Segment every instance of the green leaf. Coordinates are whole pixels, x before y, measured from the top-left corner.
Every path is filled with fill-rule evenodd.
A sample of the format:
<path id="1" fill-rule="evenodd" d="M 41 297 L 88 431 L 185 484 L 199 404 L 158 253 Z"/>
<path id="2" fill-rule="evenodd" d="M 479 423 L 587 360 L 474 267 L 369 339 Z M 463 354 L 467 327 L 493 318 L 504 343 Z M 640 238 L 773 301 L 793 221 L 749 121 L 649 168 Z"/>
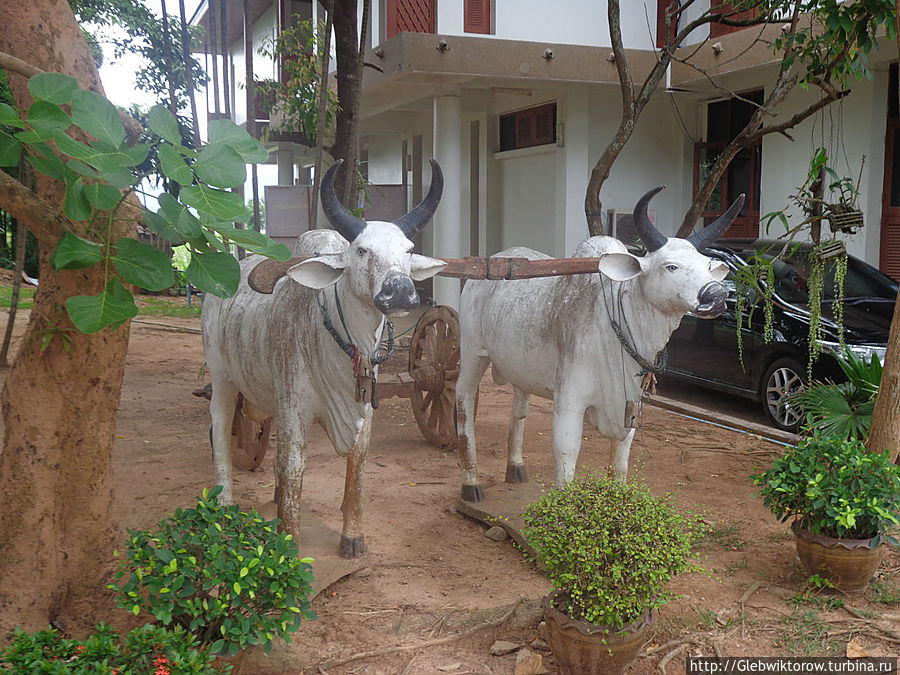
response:
<path id="1" fill-rule="evenodd" d="M 72 121 L 82 129 L 97 139 L 105 142 L 115 147 L 121 146 L 126 136 L 125 130 L 119 112 L 111 102 L 96 92 L 80 89 L 72 92 L 72 103 L 71 107 Z"/>
<path id="2" fill-rule="evenodd" d="M 260 142 L 252 137 L 243 129 L 230 120 L 223 119 L 209 121 L 208 130 L 210 145 L 219 143 L 227 145 L 233 149 L 248 163 L 260 163 L 268 160 L 269 152 Z"/>
<path id="3" fill-rule="evenodd" d="M 199 154 L 193 168 L 201 180 L 216 187 L 235 187 L 244 183 L 246 179 L 246 167 L 243 159 L 234 149 L 225 144 L 218 143 L 206 146 Z"/>
<path id="4" fill-rule="evenodd" d="M 128 167 L 119 167 L 111 170 L 103 170 L 98 174 L 98 178 L 107 182 L 120 190 L 124 190 L 132 187 L 135 183 L 135 178 Z"/>
<path id="5" fill-rule="evenodd" d="M 67 184 L 67 189 L 63 204 L 63 212 L 69 219 L 77 221 L 88 219 L 92 213 L 92 208 L 85 195 L 84 190 L 84 185 L 80 177 L 72 183 Z"/>
<path id="6" fill-rule="evenodd" d="M 186 271 L 186 278 L 196 287 L 204 291 L 220 297 L 229 297 L 235 293 L 238 287 L 240 279 L 240 265 L 231 254 L 220 252 L 212 253 L 193 253 L 191 260 Z"/>
<path id="7" fill-rule="evenodd" d="M 56 270 L 65 269 L 70 270 L 81 269 L 92 266 L 101 260 L 103 256 L 103 245 L 83 239 L 67 232 L 58 243 L 51 254 L 50 261 Z"/>
<path id="8" fill-rule="evenodd" d="M 142 221 L 154 232 L 176 245 L 184 244 L 184 240 L 174 227 L 162 216 L 157 213 L 149 211 L 145 211 L 142 216 Z"/>
<path id="9" fill-rule="evenodd" d="M 10 167 L 18 165 L 19 160 L 21 156 L 22 143 L 7 133 L 0 130 L 0 166 L 5 166 Z"/>
<path id="10" fill-rule="evenodd" d="M 241 229 L 225 223 L 211 223 L 208 227 L 250 251 L 281 261 L 287 261 L 291 255 L 290 249 L 283 244 L 275 242 L 265 235 L 250 229 Z"/>
<path id="11" fill-rule="evenodd" d="M 97 140 L 89 146 L 79 142 L 59 130 L 54 130 L 53 139 L 59 151 L 67 155 L 80 160 L 103 171 L 111 171 L 124 167 L 135 166 L 143 162 L 149 151 L 149 146 L 145 144 L 138 144 L 133 147 L 119 149 L 111 147 Z"/>
<path id="12" fill-rule="evenodd" d="M 94 182 L 84 185 L 84 195 L 93 207 L 99 210 L 108 210 L 117 206 L 122 198 L 122 194 L 120 190 L 110 184 Z"/>
<path id="13" fill-rule="evenodd" d="M 96 170 L 83 162 L 82 161 L 73 159 L 66 162 L 67 167 L 79 175 L 90 178 L 96 178 L 98 174 Z"/>
<path id="14" fill-rule="evenodd" d="M 153 552 L 157 558 L 164 563 L 168 564 L 175 558 L 174 554 L 171 550 L 165 549 L 157 549 Z"/>
<path id="15" fill-rule="evenodd" d="M 103 292 L 95 296 L 73 296 L 67 299 L 65 304 L 69 316 L 74 325 L 83 333 L 92 334 L 97 332 L 108 326 L 114 329 L 138 314 L 138 309 L 130 292 L 125 288 L 117 277 L 113 277 L 107 283 Z"/>
<path id="16" fill-rule="evenodd" d="M 37 99 L 42 99 L 60 105 L 70 102 L 73 92 L 78 89 L 78 82 L 74 77 L 56 73 L 41 73 L 30 78 L 27 85 L 30 92 Z"/>
<path id="17" fill-rule="evenodd" d="M 25 129 L 25 124 L 14 108 L 9 105 L 4 103 L 0 103 L 0 125 L 6 125 L 21 129 Z"/>
<path id="18" fill-rule="evenodd" d="M 246 222 L 250 217 L 250 213 L 239 194 L 202 185 L 185 187 L 180 194 L 181 200 L 189 206 L 210 214 L 218 220 Z"/>
<path id="19" fill-rule="evenodd" d="M 180 202 L 170 194 L 164 193 L 158 197 L 160 209 L 166 219 L 179 234 L 181 236 L 186 239 L 194 239 L 202 236 L 202 227 L 199 220 Z"/>
<path id="20" fill-rule="evenodd" d="M 186 163 L 182 155 L 174 148 L 170 145 L 166 144 L 161 144 L 158 150 L 158 155 L 163 172 L 167 177 L 183 185 L 192 185 L 194 177 L 193 173 Z"/>
<path id="21" fill-rule="evenodd" d="M 148 125 L 151 131 L 170 143 L 176 146 L 182 145 L 182 138 L 177 120 L 166 107 L 159 105 L 155 105 L 150 110 L 147 117 Z"/>
<path id="22" fill-rule="evenodd" d="M 63 131 L 73 124 L 71 118 L 57 105 L 48 101 L 38 100 L 30 106 L 27 121 L 33 131 L 41 140 L 45 141 L 52 138 L 54 130 Z"/>
<path id="23" fill-rule="evenodd" d="M 239 582 L 235 581 L 233 584 L 233 589 L 236 595 L 240 595 L 242 588 L 241 584 Z"/>
<path id="24" fill-rule="evenodd" d="M 65 174 L 65 166 L 59 158 L 54 155 L 50 157 L 28 156 L 26 159 L 32 166 L 36 170 L 42 173 L 58 180 L 64 180 Z"/>
<path id="25" fill-rule="evenodd" d="M 112 261 L 119 273 L 126 282 L 151 291 L 158 291 L 170 287 L 173 283 L 173 274 L 171 262 L 167 255 L 153 246 L 128 238 L 121 238 L 115 244 L 116 253 L 112 257 Z"/>

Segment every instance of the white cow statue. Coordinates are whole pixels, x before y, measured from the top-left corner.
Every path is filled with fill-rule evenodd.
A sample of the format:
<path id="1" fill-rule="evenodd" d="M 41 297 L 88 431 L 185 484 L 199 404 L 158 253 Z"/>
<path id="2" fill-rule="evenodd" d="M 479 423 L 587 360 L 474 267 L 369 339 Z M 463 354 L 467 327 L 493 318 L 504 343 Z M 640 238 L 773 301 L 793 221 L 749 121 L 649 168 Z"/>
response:
<path id="1" fill-rule="evenodd" d="M 512 383 L 514 395 L 508 438 L 507 482 L 528 482 L 522 456 L 522 441 L 529 394 L 553 400 L 552 441 L 555 485 L 564 485 L 573 479 L 580 447 L 585 414 L 600 434 L 610 440 L 610 465 L 615 474 L 625 477 L 634 428 L 626 422 L 626 401 L 640 401 L 642 382 L 686 312 L 711 319 L 723 312 L 728 293 L 722 282 L 728 272 L 726 266 L 700 253 L 726 230 L 744 203 L 742 195 L 721 218 L 686 239 L 664 237 L 649 221 L 647 203 L 662 187 L 644 194 L 634 208 L 635 227 L 648 252 L 642 258 L 631 254 L 620 241 L 606 236 L 590 237 L 575 250 L 575 257 L 600 257 L 599 274 L 562 276 L 510 281 L 467 281 L 460 302 L 461 364 L 456 388 L 459 462 L 462 470 L 462 499 L 472 502 L 482 501 L 485 495 L 478 481 L 474 429 L 474 408 L 477 386 L 489 364 L 494 378 L 499 384 Z M 544 259 L 549 257 L 531 249 L 518 247 L 499 252 L 496 256 Z"/>
<path id="2" fill-rule="evenodd" d="M 392 339 L 385 316 L 405 313 L 420 304 L 413 282 L 431 277 L 446 265 L 443 261 L 414 254 L 411 238 L 427 224 L 439 203 L 444 181 L 439 166 L 432 160 L 432 184 L 423 202 L 395 222 L 364 221 L 343 208 L 334 192 L 334 176 L 341 162 L 334 163 L 321 179 L 322 209 L 337 232 L 312 231 L 304 234 L 297 248 L 315 254 L 287 270 L 287 276 L 278 280 L 271 295 L 258 294 L 247 285 L 248 274 L 260 260 L 259 256 L 243 260 L 240 290 L 229 300 L 206 296 L 202 313 L 203 343 L 212 386 L 211 411 L 213 455 L 216 481 L 223 486 L 222 500 L 232 501 L 231 425 L 239 392 L 254 418 L 273 417 L 277 434 L 277 452 L 275 462 L 277 510 L 283 527 L 299 541 L 301 516 L 300 501 L 308 435 L 313 422 L 321 423 L 338 454 L 347 458 L 340 555 L 354 558 L 365 552 L 362 519 L 363 479 L 373 412 L 372 401 L 377 355 Z"/>

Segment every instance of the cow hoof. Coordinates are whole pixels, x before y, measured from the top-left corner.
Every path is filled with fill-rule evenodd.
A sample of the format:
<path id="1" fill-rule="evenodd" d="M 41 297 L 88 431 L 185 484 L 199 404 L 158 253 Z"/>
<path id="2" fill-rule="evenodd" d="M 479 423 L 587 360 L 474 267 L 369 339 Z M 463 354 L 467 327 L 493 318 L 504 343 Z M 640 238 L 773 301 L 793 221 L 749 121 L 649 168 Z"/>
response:
<path id="1" fill-rule="evenodd" d="M 362 536 L 350 538 L 342 535 L 340 540 L 339 553 L 340 556 L 347 559 L 352 559 L 360 557 L 366 553 L 366 547 L 364 537 Z"/>
<path id="2" fill-rule="evenodd" d="M 529 482 L 527 470 L 524 464 L 507 464 L 505 481 L 508 483 L 525 483 Z"/>
<path id="3" fill-rule="evenodd" d="M 483 488 L 477 484 L 473 485 L 463 484 L 461 491 L 461 498 L 465 501 L 475 503 L 481 502 L 485 500 L 485 494 Z"/>

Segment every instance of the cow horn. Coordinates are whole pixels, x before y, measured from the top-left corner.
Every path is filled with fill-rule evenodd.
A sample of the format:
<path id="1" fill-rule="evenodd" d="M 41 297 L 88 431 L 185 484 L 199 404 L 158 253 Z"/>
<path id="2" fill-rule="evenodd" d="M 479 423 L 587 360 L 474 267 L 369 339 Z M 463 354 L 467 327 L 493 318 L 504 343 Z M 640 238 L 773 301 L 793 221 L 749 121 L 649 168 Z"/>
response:
<path id="1" fill-rule="evenodd" d="M 344 160 L 339 158 L 325 173 L 322 179 L 320 192 L 323 211 L 337 232 L 350 242 L 366 228 L 366 222 L 354 215 L 346 209 L 337 197 L 334 186 L 334 180 L 338 169 L 342 164 Z"/>
<path id="2" fill-rule="evenodd" d="M 443 176 L 439 164 L 432 157 L 430 161 L 432 172 L 432 178 L 429 190 L 423 201 L 411 211 L 394 222 L 404 233 L 407 238 L 411 239 L 424 228 L 433 215 L 440 201 L 443 189 Z"/>
<path id="3" fill-rule="evenodd" d="M 735 219 L 743 205 L 746 196 L 742 193 L 732 204 L 724 214 L 703 229 L 690 235 L 687 240 L 694 245 L 698 251 L 702 251 L 721 237 Z"/>
<path id="4" fill-rule="evenodd" d="M 660 186 L 649 191 L 640 198 L 635 206 L 633 219 L 635 230 L 647 248 L 648 252 L 653 252 L 665 245 L 667 238 L 659 232 L 651 222 L 648 215 L 647 210 L 648 203 L 654 196 L 665 188 L 665 186 Z"/>

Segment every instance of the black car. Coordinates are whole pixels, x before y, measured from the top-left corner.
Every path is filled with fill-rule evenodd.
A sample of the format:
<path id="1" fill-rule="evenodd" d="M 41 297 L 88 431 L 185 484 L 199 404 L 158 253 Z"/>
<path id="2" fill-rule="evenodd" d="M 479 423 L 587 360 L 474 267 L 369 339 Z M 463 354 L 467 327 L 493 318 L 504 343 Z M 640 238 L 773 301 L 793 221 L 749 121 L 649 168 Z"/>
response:
<path id="1" fill-rule="evenodd" d="M 666 374 L 704 386 L 760 401 L 770 423 L 782 430 L 796 431 L 803 412 L 785 402 L 786 397 L 807 383 L 810 318 L 806 286 L 809 246 L 802 246 L 774 262 L 771 288 L 774 302 L 773 339 L 767 342 L 764 338 L 763 308 L 758 304 L 750 316 L 749 306 L 753 304 L 752 290 L 742 324 L 743 366 L 738 351 L 734 272 L 758 254 L 770 258 L 781 252 L 784 243 L 766 240 L 751 242 L 719 242 L 703 252 L 727 264 L 731 272 L 724 282 L 731 291 L 726 311 L 716 319 L 700 319 L 691 315 L 685 316 L 669 341 Z M 883 362 L 899 284 L 875 268 L 850 255 L 844 287 L 843 331 L 845 347 L 868 360 L 876 353 Z M 827 265 L 821 313 L 823 336 L 819 341 L 821 353 L 812 370 L 813 379 L 839 381 L 845 379 L 835 357 L 840 351 L 838 328 L 832 316 L 834 263 Z"/>

